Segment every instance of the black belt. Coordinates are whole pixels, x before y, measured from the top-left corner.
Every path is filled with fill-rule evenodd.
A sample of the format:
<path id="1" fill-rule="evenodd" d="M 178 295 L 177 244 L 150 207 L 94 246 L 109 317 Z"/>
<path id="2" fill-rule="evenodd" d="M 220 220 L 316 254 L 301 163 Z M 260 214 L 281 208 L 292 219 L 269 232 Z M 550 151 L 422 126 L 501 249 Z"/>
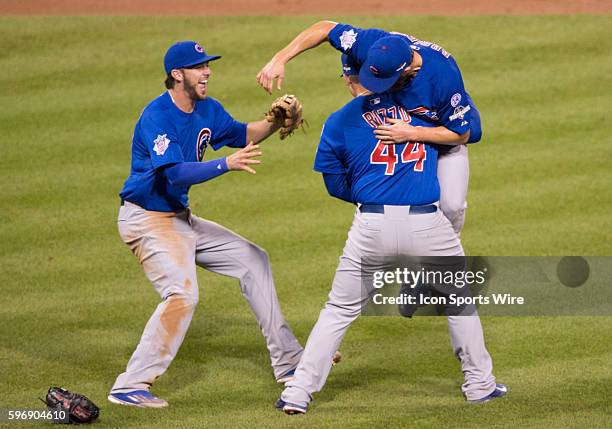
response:
<path id="1" fill-rule="evenodd" d="M 427 204 L 429 205 L 424 205 L 410 206 L 409 210 L 409 214 L 425 214 L 437 212 L 438 208 L 435 204 Z M 362 204 L 359 209 L 361 213 L 374 213 L 385 214 L 384 205 L 376 204 Z"/>
<path id="2" fill-rule="evenodd" d="M 124 206 L 126 204 L 124 203 L 129 203 L 141 207 L 141 206 L 128 200 L 121 199 L 121 201 L 120 206 Z"/>
<path id="3" fill-rule="evenodd" d="M 138 204 L 132 202 L 128 200 L 121 199 L 120 202 L 120 206 L 125 206 L 125 204 L 126 202 L 136 206 L 142 209 L 147 210 L 149 209 L 147 209 Z M 174 211 L 174 213 L 180 213 L 188 209 L 188 207 L 177 211 Z"/>
<path id="4" fill-rule="evenodd" d="M 128 200 L 121 199 L 121 201 L 120 206 L 124 206 L 126 204 L 124 203 L 129 203 L 141 207 L 141 206 Z"/>

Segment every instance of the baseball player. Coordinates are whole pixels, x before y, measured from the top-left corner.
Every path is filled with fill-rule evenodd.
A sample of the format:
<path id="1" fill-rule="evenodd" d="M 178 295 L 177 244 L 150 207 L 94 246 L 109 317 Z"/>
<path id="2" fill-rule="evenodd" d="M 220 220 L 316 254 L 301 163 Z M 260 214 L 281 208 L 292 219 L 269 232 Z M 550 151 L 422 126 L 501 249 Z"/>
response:
<path id="1" fill-rule="evenodd" d="M 426 257 L 445 256 L 462 257 L 464 253 L 458 236 L 445 216 L 440 213 L 438 200 L 440 193 L 436 172 L 438 151 L 436 146 L 417 142 L 407 142 L 393 146 L 385 145 L 371 132 L 381 123 L 402 120 L 413 126 L 432 127 L 430 123 L 418 117 L 410 115 L 394 98 L 392 93 L 357 97 L 329 117 L 324 126 L 315 160 L 314 169 L 322 174 L 329 195 L 358 205 L 328 299 L 310 335 L 293 380 L 287 384 L 275 406 L 290 414 L 306 414 L 313 394 L 323 388 L 331 367 L 330 358 L 341 342 L 349 326 L 358 316 L 374 291 L 372 283 L 362 282 L 364 273 L 383 270 L 388 266 L 381 257 L 393 258 L 413 256 Z M 507 387 L 496 382 L 492 372 L 492 360 L 485 346 L 482 328 L 476 310 L 472 308 L 467 312 L 447 316 L 453 351 L 460 361 L 465 380 L 461 388 L 469 403 L 485 402 L 506 395 Z M 395 68 L 400 65 L 388 59 Z"/>
<path id="2" fill-rule="evenodd" d="M 122 200 L 117 223 L 120 236 L 139 260 L 148 278 L 160 296 L 161 302 L 147 323 L 139 343 L 127 365 L 126 371 L 118 376 L 108 398 L 112 403 L 142 407 L 161 408 L 169 404 L 148 391 L 156 379 L 165 372 L 176 355 L 189 326 L 198 300 L 197 265 L 213 272 L 239 279 L 242 292 L 254 312 L 267 345 L 275 377 L 281 381 L 286 373 L 295 369 L 302 352 L 302 348 L 285 322 L 277 298 L 268 256 L 262 248 L 218 224 L 195 216 L 189 208 L 188 193 L 190 186 L 216 178 L 229 171 L 244 171 L 255 174 L 254 166 L 260 162 L 256 158 L 262 155 L 257 144 L 279 129 L 278 122 L 264 120 L 242 124 L 231 117 L 218 101 L 207 96 L 211 75 L 210 62 L 221 58 L 207 54 L 199 44 L 193 41 L 184 41 L 169 47 L 164 59 L 167 91 L 152 101 L 143 111 L 135 127 L 132 144 L 131 171 L 120 194 Z M 241 149 L 224 158 L 202 161 L 208 146 L 216 150 L 224 146 Z"/>
<path id="3" fill-rule="evenodd" d="M 377 93 L 392 89 L 397 102 L 412 115 L 420 117 L 435 126 L 416 128 L 402 121 L 393 120 L 379 126 L 375 131 L 378 138 L 385 143 L 400 143 L 408 140 L 429 142 L 441 145 L 438 169 L 438 177 L 441 188 L 440 207 L 451 222 L 456 232 L 460 233 L 464 225 L 469 173 L 469 164 L 466 143 L 478 142 L 482 135 L 479 113 L 464 87 L 462 76 L 454 58 L 440 46 L 430 42 L 421 41 L 413 36 L 389 32 L 378 29 L 363 29 L 330 21 L 320 21 L 305 30 L 284 48 L 275 54 L 256 76 L 260 85 L 271 94 L 276 79 L 277 89 L 281 88 L 285 73 L 285 64 L 297 55 L 326 41 L 348 57 L 348 63 L 355 74 L 350 78 L 368 90 Z M 398 43 L 382 43 L 385 47 L 392 50 L 391 54 L 398 56 L 398 70 L 382 70 L 376 60 L 381 54 L 379 40 L 395 35 L 407 42 L 405 47 Z"/>

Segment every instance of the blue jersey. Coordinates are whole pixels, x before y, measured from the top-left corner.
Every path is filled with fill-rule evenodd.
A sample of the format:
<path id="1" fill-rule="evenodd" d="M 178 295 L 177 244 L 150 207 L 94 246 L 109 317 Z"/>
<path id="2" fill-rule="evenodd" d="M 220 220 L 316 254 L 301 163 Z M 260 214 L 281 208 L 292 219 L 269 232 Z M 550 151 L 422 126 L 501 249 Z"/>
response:
<path id="1" fill-rule="evenodd" d="M 328 174 L 344 174 L 351 188 L 352 202 L 393 205 L 418 205 L 429 204 L 439 200 L 440 190 L 437 178 L 437 149 L 432 145 L 416 142 L 392 145 L 386 145 L 378 140 L 373 132 L 378 125 L 382 124 L 386 117 L 400 118 L 414 126 L 432 126 L 430 123 L 411 115 L 402 107 L 397 104 L 389 93 L 357 97 L 329 117 L 324 126 L 314 163 L 315 171 Z"/>
<path id="2" fill-rule="evenodd" d="M 172 186 L 160 170 L 161 167 L 182 162 L 202 162 L 206 148 L 210 145 L 216 150 L 224 146 L 237 147 L 246 147 L 246 124 L 234 120 L 217 100 L 209 97 L 197 102 L 192 113 L 185 113 L 174 104 L 168 92 L 165 92 L 150 103 L 143 111 L 135 127 L 132 143 L 131 171 L 120 194 L 121 198 L 136 204 L 148 210 L 168 212 L 181 210 L 188 207 L 188 195 L 189 187 L 181 186 Z"/>
<path id="3" fill-rule="evenodd" d="M 471 130 L 469 142 L 476 142 L 480 140 L 482 133 L 479 113 L 465 89 L 460 70 L 451 55 L 438 45 L 420 40 L 412 36 L 399 33 L 391 33 L 378 29 L 362 29 L 344 24 L 337 24 L 330 32 L 328 36 L 331 45 L 348 56 L 354 72 L 358 73 L 360 67 L 366 60 L 369 49 L 378 39 L 392 35 L 400 35 L 407 38 L 412 49 L 420 54 L 423 59 L 422 67 L 414 79 L 400 90 L 393 93 L 397 103 L 407 109 L 410 114 L 418 116 L 438 126 L 442 126 L 461 135 Z"/>

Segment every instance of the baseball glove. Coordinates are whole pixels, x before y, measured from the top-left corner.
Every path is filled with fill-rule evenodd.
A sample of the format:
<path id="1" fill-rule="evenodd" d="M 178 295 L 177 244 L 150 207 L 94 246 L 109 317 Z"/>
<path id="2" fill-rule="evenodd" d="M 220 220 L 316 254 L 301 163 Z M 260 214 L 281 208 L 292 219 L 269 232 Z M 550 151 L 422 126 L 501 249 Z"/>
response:
<path id="1" fill-rule="evenodd" d="M 280 127 L 279 134 L 282 141 L 284 139 L 290 135 L 298 128 L 303 125 L 304 120 L 302 117 L 302 106 L 301 104 L 295 95 L 286 94 L 274 100 L 265 116 L 267 121 L 274 123 Z"/>
<path id="2" fill-rule="evenodd" d="M 73 424 L 79 424 L 90 423 L 96 420 L 99 415 L 99 408 L 93 402 L 83 395 L 69 391 L 59 387 L 50 387 L 44 401 L 50 410 L 55 411 L 65 411 L 69 418 L 69 422 Z"/>

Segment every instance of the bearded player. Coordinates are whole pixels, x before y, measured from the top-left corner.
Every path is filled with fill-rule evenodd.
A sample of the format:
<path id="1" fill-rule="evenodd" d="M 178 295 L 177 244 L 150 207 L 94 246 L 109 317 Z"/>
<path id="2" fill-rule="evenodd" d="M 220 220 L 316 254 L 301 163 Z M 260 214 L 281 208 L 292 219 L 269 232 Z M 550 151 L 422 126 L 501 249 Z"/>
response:
<path id="1" fill-rule="evenodd" d="M 138 259 L 161 301 L 146 325 L 142 336 L 123 373 L 118 376 L 108 398 L 112 403 L 147 408 L 164 408 L 169 404 L 149 391 L 155 380 L 165 372 L 178 352 L 191 321 L 199 298 L 196 265 L 213 272 L 238 279 L 240 287 L 256 318 L 267 345 L 274 374 L 279 382 L 285 381 L 286 374 L 294 370 L 302 352 L 302 348 L 287 325 L 280 310 L 268 257 L 265 251 L 253 243 L 218 224 L 195 216 L 189 208 L 188 193 L 191 186 L 212 180 L 231 171 L 244 171 L 254 174 L 260 152 L 257 143 L 265 139 L 281 127 L 281 138 L 291 131 L 292 125 L 287 128 L 287 118 L 277 109 L 271 109 L 267 119 L 246 123 L 237 121 L 229 115 L 218 101 L 207 96 L 211 75 L 210 63 L 221 57 L 208 55 L 197 42 L 185 41 L 169 47 L 164 59 L 167 91 L 152 101 L 143 111 L 135 127 L 132 143 L 131 171 L 120 194 L 121 202 L 118 219 L 118 227 L 121 238 Z M 226 157 L 204 161 L 205 151 L 210 145 L 215 151 L 225 146 L 240 149 Z M 300 122 L 302 108 L 294 97 L 286 95 L 294 121 Z"/>

